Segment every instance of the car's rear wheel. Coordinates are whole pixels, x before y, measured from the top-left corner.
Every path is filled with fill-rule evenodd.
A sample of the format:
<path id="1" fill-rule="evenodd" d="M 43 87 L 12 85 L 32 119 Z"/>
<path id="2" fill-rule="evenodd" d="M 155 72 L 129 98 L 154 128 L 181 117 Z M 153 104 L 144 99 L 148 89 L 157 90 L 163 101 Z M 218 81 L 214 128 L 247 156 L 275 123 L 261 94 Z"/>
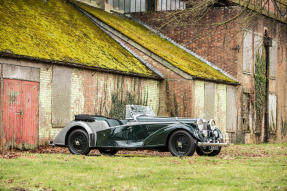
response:
<path id="1" fill-rule="evenodd" d="M 119 150 L 113 149 L 106 149 L 100 148 L 99 151 L 101 154 L 106 155 L 115 155 L 118 151 Z"/>
<path id="2" fill-rule="evenodd" d="M 69 135 L 68 140 L 68 147 L 70 151 L 72 154 L 83 155 L 87 155 L 90 151 L 88 136 L 87 132 L 81 129 L 75 129 L 77 130 L 73 130 Z"/>
<path id="3" fill-rule="evenodd" d="M 195 142 L 193 137 L 186 131 L 182 130 L 180 130 L 173 132 L 168 141 L 168 146 L 170 153 L 174 156 L 191 156 L 194 154 L 195 150 Z"/>
<path id="4" fill-rule="evenodd" d="M 205 147 L 198 147 L 197 146 L 196 151 L 199 156 L 215 156 L 219 154 L 221 150 L 221 148 L 222 147 L 218 146 L 218 150 L 212 150 L 207 146 Z"/>

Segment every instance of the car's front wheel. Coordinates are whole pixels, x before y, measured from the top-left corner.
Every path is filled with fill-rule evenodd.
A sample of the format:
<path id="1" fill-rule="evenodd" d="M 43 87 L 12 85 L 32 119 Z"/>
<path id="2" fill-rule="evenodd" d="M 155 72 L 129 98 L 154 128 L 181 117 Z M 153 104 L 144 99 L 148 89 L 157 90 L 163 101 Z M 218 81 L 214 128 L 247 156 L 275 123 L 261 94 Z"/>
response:
<path id="1" fill-rule="evenodd" d="M 193 137 L 186 131 L 182 130 L 178 130 L 178 131 L 173 132 L 168 141 L 168 146 L 170 153 L 174 156 L 191 156 L 194 154 L 195 150 L 195 142 Z"/>
<path id="2" fill-rule="evenodd" d="M 73 130 L 69 135 L 68 140 L 68 147 L 70 151 L 72 154 L 83 155 L 87 155 L 90 151 L 88 136 L 87 132 L 81 129 L 75 129 L 77 130 Z"/>
<path id="3" fill-rule="evenodd" d="M 116 154 L 118 150 L 112 149 L 106 149 L 100 148 L 99 151 L 101 154 L 106 155 L 115 155 Z"/>

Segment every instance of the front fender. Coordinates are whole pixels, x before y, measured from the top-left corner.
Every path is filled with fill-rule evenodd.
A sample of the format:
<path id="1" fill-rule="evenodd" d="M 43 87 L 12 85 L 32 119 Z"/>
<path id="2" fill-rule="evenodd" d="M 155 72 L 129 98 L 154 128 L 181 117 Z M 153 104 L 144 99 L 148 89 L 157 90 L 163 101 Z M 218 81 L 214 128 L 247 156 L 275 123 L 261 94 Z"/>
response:
<path id="1" fill-rule="evenodd" d="M 185 130 L 191 134 L 197 141 L 202 141 L 202 139 L 200 135 L 198 130 L 192 126 L 182 123 L 176 123 L 162 128 L 158 130 L 146 138 L 143 143 L 144 147 L 149 147 L 166 146 L 167 142 L 167 140 L 171 134 L 173 132 L 177 130 Z"/>
<path id="2" fill-rule="evenodd" d="M 215 128 L 215 132 L 216 130 L 218 134 L 218 136 L 217 140 L 220 142 L 223 142 L 223 136 L 220 130 L 221 129 Z"/>
<path id="3" fill-rule="evenodd" d="M 97 133 L 93 132 L 91 125 L 90 126 L 89 122 L 77 121 L 72 121 L 60 131 L 54 140 L 53 143 L 58 146 L 65 146 L 67 145 L 66 141 L 67 136 L 70 132 L 72 130 L 75 128 L 80 128 L 85 130 L 88 134 L 89 139 L 89 143 L 90 147 L 91 147 L 95 146 L 96 140 L 96 134 Z"/>

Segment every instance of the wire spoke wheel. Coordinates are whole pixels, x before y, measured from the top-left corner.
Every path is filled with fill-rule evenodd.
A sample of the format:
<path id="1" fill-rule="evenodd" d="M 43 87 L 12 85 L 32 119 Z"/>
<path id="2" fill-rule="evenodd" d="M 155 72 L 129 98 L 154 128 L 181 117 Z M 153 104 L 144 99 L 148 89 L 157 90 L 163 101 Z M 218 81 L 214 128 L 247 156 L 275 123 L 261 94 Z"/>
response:
<path id="1" fill-rule="evenodd" d="M 180 130 L 175 132 L 170 136 L 169 140 L 169 144 L 168 146 L 170 151 L 172 155 L 177 156 L 190 156 L 194 154 L 195 150 L 195 145 L 193 137 L 187 132 L 183 130 Z"/>
<path id="2" fill-rule="evenodd" d="M 71 153 L 76 154 L 78 154 L 87 155 L 90 151 L 88 137 L 87 133 L 83 130 L 79 129 L 75 129 L 77 130 L 72 131 L 69 136 L 68 139 L 68 147 Z"/>

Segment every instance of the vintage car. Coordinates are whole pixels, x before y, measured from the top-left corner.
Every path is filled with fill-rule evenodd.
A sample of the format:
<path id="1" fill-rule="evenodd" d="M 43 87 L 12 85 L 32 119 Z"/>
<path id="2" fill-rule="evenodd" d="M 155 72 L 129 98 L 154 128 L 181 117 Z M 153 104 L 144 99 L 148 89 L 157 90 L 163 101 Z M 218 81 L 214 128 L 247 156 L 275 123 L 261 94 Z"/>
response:
<path id="1" fill-rule="evenodd" d="M 67 146 L 72 154 L 78 154 L 87 155 L 91 149 L 98 149 L 101 154 L 114 155 L 118 151 L 123 149 L 128 150 L 137 150 L 150 149 L 164 152 L 168 151 L 175 156 L 192 156 L 195 151 L 200 155 L 214 156 L 220 153 L 221 147 L 226 145 L 223 141 L 222 133 L 215 125 L 215 121 L 211 120 L 208 122 L 202 119 L 179 118 L 177 117 L 170 118 L 164 117 L 156 117 L 150 106 L 126 105 L 126 119 L 122 120 L 114 119 L 106 117 L 94 115 L 76 115 L 75 120 L 71 122 L 59 132 L 54 141 L 49 142 L 53 146 Z"/>

